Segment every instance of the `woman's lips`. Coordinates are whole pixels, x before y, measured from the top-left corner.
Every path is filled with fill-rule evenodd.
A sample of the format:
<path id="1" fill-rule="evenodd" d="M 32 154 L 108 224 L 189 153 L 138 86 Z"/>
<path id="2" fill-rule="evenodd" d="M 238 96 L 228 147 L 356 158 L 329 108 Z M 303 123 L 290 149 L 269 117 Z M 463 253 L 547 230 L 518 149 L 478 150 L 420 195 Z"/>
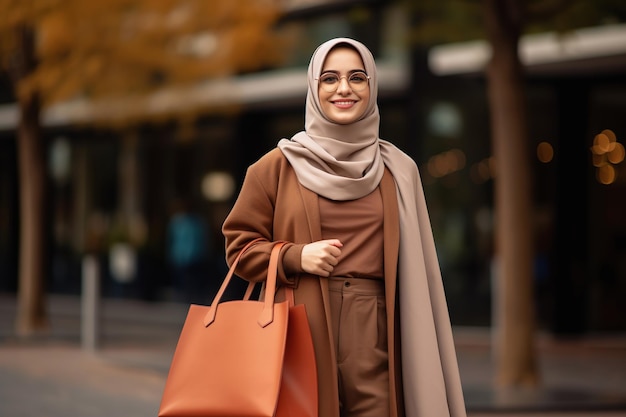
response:
<path id="1" fill-rule="evenodd" d="M 340 101 L 333 101 L 333 105 L 341 109 L 348 109 L 355 105 L 356 103 L 356 101 L 352 100 L 342 100 Z"/>

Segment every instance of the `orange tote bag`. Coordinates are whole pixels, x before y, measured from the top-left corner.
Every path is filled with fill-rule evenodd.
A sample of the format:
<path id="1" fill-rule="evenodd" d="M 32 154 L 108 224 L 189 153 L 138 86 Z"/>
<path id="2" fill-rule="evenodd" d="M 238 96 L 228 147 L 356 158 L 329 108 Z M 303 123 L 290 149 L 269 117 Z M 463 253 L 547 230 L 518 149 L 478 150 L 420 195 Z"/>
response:
<path id="1" fill-rule="evenodd" d="M 287 299 L 290 305 L 286 348 L 283 364 L 283 372 L 278 402 L 275 417 L 318 417 L 318 387 L 316 359 L 307 315 L 304 304 L 294 305 L 293 300 L 293 292 L 292 288 L 287 288 Z"/>
<path id="2" fill-rule="evenodd" d="M 264 301 L 248 300 L 254 283 L 250 285 L 243 300 L 220 302 L 242 254 L 257 240 L 246 245 L 234 262 L 210 307 L 197 305 L 191 305 L 177 344 L 166 382 L 159 410 L 158 417 L 296 417 L 317 416 L 317 381 L 314 352 L 304 305 L 293 306 L 293 290 L 288 291 L 288 301 L 274 303 L 278 257 L 284 242 L 278 243 L 272 249 L 265 288 Z M 287 336 L 290 331 L 293 337 Z"/>

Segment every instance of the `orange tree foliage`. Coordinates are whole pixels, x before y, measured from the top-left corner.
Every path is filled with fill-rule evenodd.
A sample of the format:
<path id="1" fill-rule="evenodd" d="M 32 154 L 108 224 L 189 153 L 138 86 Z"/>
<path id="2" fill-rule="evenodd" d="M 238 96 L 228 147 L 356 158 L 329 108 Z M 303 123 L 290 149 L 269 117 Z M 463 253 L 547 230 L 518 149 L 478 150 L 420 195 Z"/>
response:
<path id="1" fill-rule="evenodd" d="M 44 106 L 72 99 L 116 98 L 141 97 L 147 93 L 169 88 L 187 85 L 207 79 L 250 71 L 275 64 L 280 58 L 282 43 L 270 29 L 278 16 L 278 0 L 4 0 L 0 0 L 0 59 L 6 70 L 11 73 L 13 59 L 23 52 L 16 49 L 15 35 L 18 28 L 28 28 L 34 31 L 37 63 L 33 71 L 26 74 L 13 74 L 16 94 L 24 96 L 38 94 Z"/>
<path id="2" fill-rule="evenodd" d="M 17 100 L 20 114 L 16 131 L 20 179 L 20 232 L 18 300 L 16 327 L 18 334 L 28 335 L 46 326 L 45 291 L 46 228 L 44 219 L 47 211 L 45 169 L 45 145 L 40 126 L 40 108 L 59 102 L 73 112 L 73 121 L 97 123 L 119 126 L 173 116 L 188 122 L 200 110 L 191 108 L 183 92 L 194 92 L 194 86 L 212 78 L 250 71 L 275 64 L 283 47 L 271 30 L 278 13 L 276 0 L 0 0 L 0 66 L 9 74 Z M 193 106 L 203 105 L 200 99 Z"/>

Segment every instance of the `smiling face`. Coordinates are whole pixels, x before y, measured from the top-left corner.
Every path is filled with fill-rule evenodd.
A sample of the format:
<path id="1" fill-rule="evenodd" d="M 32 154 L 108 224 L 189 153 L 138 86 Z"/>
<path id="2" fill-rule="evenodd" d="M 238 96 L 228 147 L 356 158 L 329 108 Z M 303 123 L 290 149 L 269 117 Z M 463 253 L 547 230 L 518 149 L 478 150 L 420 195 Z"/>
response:
<path id="1" fill-rule="evenodd" d="M 341 124 L 349 124 L 359 120 L 366 110 L 370 96 L 370 89 L 368 84 L 363 90 L 355 91 L 350 85 L 348 81 L 355 71 L 365 72 L 364 64 L 359 53 L 349 47 L 340 46 L 330 51 L 327 56 L 322 69 L 321 74 L 331 73 L 339 77 L 339 84 L 337 90 L 333 92 L 328 92 L 322 87 L 323 79 L 318 82 L 318 92 L 321 108 L 327 118 L 336 123 Z"/>

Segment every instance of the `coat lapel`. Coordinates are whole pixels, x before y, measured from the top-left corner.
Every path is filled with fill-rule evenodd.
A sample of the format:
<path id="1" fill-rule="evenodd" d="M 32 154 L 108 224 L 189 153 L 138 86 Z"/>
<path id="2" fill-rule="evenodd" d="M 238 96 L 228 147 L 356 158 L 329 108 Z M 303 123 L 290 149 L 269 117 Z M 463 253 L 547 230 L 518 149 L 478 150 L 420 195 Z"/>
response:
<path id="1" fill-rule="evenodd" d="M 390 410 L 399 410 L 398 395 L 401 391 L 401 383 L 396 372 L 399 368 L 399 358 L 397 354 L 396 343 L 398 339 L 397 328 L 395 322 L 396 315 L 397 267 L 397 262 L 399 251 L 399 238 L 400 228 L 395 180 L 386 168 L 380 186 L 383 204 L 384 268 L 386 309 L 387 313 L 387 324 L 389 363 L 389 373 L 390 393 L 395 393 L 390 398 L 391 404 Z M 397 415 L 393 412 L 392 416 Z"/>
<path id="2" fill-rule="evenodd" d="M 299 184 L 300 193 L 307 219 L 311 242 L 322 240 L 321 221 L 319 207 L 319 196 L 310 190 Z M 326 327 L 328 338 L 330 342 L 330 353 L 332 364 L 337 364 L 335 349 L 334 348 L 335 344 L 332 329 L 329 284 L 327 278 L 319 277 L 318 281 L 320 286 L 320 290 L 322 297 L 324 310 L 326 321 Z M 334 386 L 338 386 L 338 376 L 336 372 L 332 372 L 332 377 Z M 338 406 L 339 400 L 337 396 L 334 400 Z"/>
<path id="3" fill-rule="evenodd" d="M 397 262 L 399 247 L 399 221 L 397 199 L 396 188 L 394 180 L 389 171 L 385 169 L 380 188 L 383 202 L 383 214 L 384 256 L 384 268 L 386 299 L 387 306 L 392 312 L 395 307 L 395 297 L 397 281 Z"/>

